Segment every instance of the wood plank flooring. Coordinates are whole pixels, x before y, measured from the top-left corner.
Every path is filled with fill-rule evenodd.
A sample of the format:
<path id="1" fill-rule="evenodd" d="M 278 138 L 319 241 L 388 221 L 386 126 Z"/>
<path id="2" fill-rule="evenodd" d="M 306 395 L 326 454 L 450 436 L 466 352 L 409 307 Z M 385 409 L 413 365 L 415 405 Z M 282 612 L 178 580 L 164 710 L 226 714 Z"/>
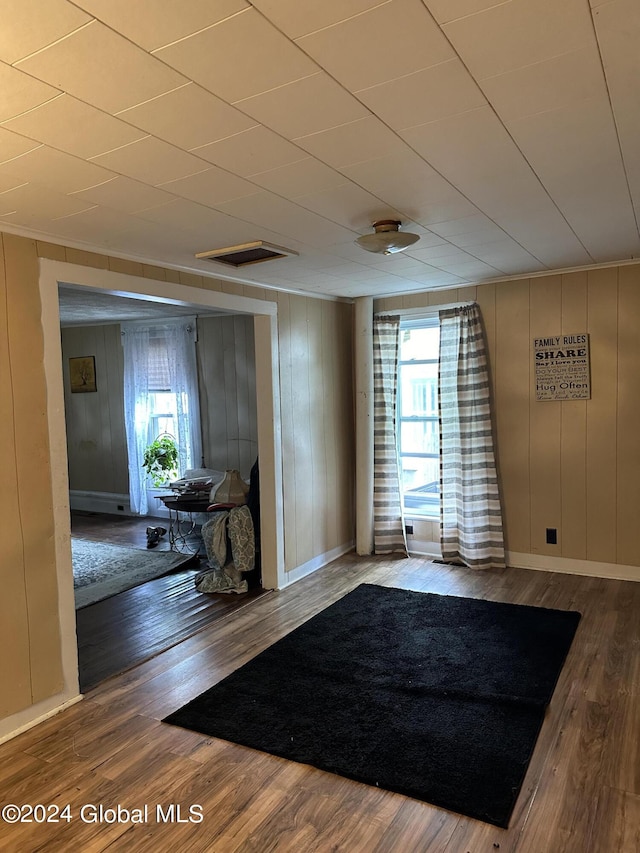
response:
<path id="1" fill-rule="evenodd" d="M 267 592 L 259 586 L 242 595 L 201 594 L 195 590 L 194 575 L 205 566 L 194 559 L 171 573 L 77 611 L 77 630 L 80 688 L 83 693 L 112 676 L 123 672 L 184 640 L 208 625 L 249 604 Z M 145 519 L 90 513 L 72 513 L 72 533 L 87 539 L 138 548 L 146 548 L 146 527 L 167 524 L 160 519 Z M 164 536 L 154 551 L 169 551 L 168 537 Z"/>
<path id="2" fill-rule="evenodd" d="M 135 668 L 100 685 L 75 706 L 0 747 L 0 800 L 5 803 L 70 804 L 71 822 L 0 825 L 0 843 L 5 850 L 36 851 L 181 851 L 319 853 L 546 853 L 636 853 L 640 848 L 640 584 L 514 569 L 483 572 L 435 564 L 419 558 L 392 560 L 346 556 L 282 591 L 272 593 Z M 162 718 L 362 582 L 581 611 L 583 616 L 541 731 L 509 828 L 504 830 L 426 804 L 308 767 L 161 723 Z M 146 823 L 92 821 L 93 809 L 86 810 L 84 823 L 79 810 L 86 804 L 149 810 Z M 155 805 L 179 804 L 181 821 L 188 820 L 190 806 L 201 806 L 200 823 L 158 821 Z"/>

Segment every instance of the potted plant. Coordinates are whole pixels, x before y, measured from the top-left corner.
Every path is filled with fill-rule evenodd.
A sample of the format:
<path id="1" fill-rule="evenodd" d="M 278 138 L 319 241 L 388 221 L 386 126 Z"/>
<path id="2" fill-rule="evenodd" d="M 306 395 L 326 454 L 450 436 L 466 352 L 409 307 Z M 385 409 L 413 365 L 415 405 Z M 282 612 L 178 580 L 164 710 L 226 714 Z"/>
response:
<path id="1" fill-rule="evenodd" d="M 177 479 L 178 453 L 177 444 L 171 436 L 166 435 L 156 439 L 145 449 L 143 467 L 150 476 L 154 487 L 162 487 L 171 479 Z"/>

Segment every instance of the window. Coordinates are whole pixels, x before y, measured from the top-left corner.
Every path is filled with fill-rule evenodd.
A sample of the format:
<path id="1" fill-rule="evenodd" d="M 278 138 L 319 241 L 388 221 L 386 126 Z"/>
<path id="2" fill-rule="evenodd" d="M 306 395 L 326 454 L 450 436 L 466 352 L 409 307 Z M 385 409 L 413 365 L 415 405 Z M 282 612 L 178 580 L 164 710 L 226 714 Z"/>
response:
<path id="1" fill-rule="evenodd" d="M 202 454 L 195 346 L 195 318 L 182 317 L 178 319 L 166 319 L 153 323 L 122 323 L 124 355 L 124 401 L 131 510 L 137 514 L 146 515 L 150 506 L 147 497 L 149 481 L 143 462 L 146 447 L 156 439 L 168 435 L 175 439 L 178 449 L 178 473 L 183 476 L 185 469 L 194 468 L 201 463 Z"/>
<path id="2" fill-rule="evenodd" d="M 170 436 L 179 443 L 179 416 L 184 420 L 184 432 L 190 433 L 189 414 L 189 400 L 186 391 L 178 394 L 172 386 L 176 380 L 176 370 L 172 368 L 171 346 L 163 329 L 150 334 L 148 360 L 148 389 L 146 394 L 149 408 L 148 441 L 150 443 L 164 436 Z M 191 442 L 186 442 L 180 449 L 183 456 L 180 467 L 185 469 L 195 467 L 191 451 Z"/>
<path id="3" fill-rule="evenodd" d="M 400 338 L 398 397 L 398 441 L 405 512 L 413 515 L 440 516 L 440 444 L 438 410 L 439 319 L 435 318 L 401 322 Z"/>

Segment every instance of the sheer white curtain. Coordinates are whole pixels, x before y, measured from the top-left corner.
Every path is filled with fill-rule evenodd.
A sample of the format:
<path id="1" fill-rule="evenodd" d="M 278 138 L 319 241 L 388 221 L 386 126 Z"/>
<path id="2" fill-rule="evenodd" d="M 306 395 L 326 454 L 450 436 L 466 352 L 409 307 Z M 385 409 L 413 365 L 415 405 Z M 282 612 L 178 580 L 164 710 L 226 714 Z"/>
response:
<path id="1" fill-rule="evenodd" d="M 156 436 L 151 434 L 151 393 L 159 391 L 170 391 L 175 397 L 175 439 L 178 447 L 180 476 L 188 467 L 200 467 L 202 458 L 202 444 L 195 348 L 196 332 L 195 318 L 182 318 L 178 320 L 150 324 L 136 323 L 122 323 L 124 358 L 124 402 L 129 474 L 131 510 L 143 516 L 148 512 L 147 490 L 148 478 L 146 471 L 142 468 L 145 448 Z"/>
<path id="2" fill-rule="evenodd" d="M 504 568 L 505 562 L 501 505 L 494 450 L 490 398 L 490 388 L 482 320 L 479 305 L 473 304 L 440 310 L 440 346 L 439 391 L 441 447 L 441 537 L 443 560 L 460 560 L 467 566 L 477 568 Z"/>

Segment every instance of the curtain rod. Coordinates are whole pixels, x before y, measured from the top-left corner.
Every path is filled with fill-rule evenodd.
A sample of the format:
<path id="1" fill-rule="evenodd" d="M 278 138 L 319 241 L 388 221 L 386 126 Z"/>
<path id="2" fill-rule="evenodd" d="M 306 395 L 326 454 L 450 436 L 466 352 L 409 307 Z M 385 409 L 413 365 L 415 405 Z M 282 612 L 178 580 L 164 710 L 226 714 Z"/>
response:
<path id="1" fill-rule="evenodd" d="M 438 311 L 453 308 L 474 304 L 476 300 L 463 301 L 440 304 L 435 305 L 409 308 L 397 308 L 378 311 L 374 312 L 374 317 L 388 316 L 393 315 L 399 315 L 405 317 L 412 316 L 417 319 L 423 316 L 435 315 Z"/>

